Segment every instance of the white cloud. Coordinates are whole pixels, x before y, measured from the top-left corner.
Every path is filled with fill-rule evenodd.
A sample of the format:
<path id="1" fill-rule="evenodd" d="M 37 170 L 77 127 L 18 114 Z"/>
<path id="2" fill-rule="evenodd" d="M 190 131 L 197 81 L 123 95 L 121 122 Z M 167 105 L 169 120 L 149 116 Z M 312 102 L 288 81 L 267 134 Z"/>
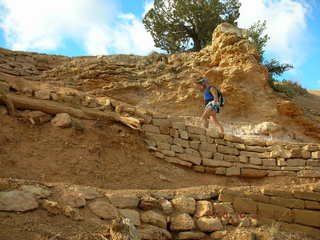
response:
<path id="1" fill-rule="evenodd" d="M 259 20 L 266 20 L 267 24 L 267 28 L 266 33 L 270 36 L 266 49 L 269 52 L 281 61 L 292 63 L 295 65 L 301 65 L 306 55 L 305 45 L 308 40 L 307 25 L 307 16 L 309 12 L 309 6 L 304 2 L 296 0 L 240 0 L 242 5 L 240 9 L 240 17 L 238 22 L 240 27 L 247 28 Z"/>
<path id="2" fill-rule="evenodd" d="M 145 1 L 144 5 L 144 9 L 143 18 L 149 10 L 154 7 L 154 1 L 152 0 L 148 0 L 146 1 Z"/>
<path id="3" fill-rule="evenodd" d="M 28 50 L 45 51 L 58 49 L 62 47 L 65 40 L 72 40 L 83 45 L 88 54 L 96 55 L 100 54 L 117 53 L 123 53 L 146 54 L 155 49 L 153 41 L 151 37 L 146 31 L 140 19 L 131 13 L 122 13 L 117 10 L 116 0 L 27 0 L 0 0 L 0 25 L 5 35 L 6 42 L 9 48 L 16 50 Z M 149 7 L 147 1 L 145 7 Z"/>

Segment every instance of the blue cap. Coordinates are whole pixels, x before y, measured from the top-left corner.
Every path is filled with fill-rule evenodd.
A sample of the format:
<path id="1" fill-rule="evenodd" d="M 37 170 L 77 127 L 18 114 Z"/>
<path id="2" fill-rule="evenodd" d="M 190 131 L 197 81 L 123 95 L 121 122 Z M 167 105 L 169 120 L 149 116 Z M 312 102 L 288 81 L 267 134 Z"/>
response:
<path id="1" fill-rule="evenodd" d="M 203 78 L 201 79 L 200 79 L 196 82 L 199 83 L 208 83 L 208 79 L 207 78 Z"/>

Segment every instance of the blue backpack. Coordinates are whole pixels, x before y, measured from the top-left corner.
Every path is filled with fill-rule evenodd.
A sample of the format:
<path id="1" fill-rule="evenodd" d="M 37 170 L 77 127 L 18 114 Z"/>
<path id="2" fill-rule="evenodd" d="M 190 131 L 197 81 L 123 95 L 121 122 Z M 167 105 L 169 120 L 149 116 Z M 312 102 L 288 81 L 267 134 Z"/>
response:
<path id="1" fill-rule="evenodd" d="M 223 95 L 221 91 L 219 90 L 221 89 L 219 89 L 214 86 L 211 87 L 213 87 L 217 90 L 218 96 L 218 100 L 220 104 L 220 107 L 223 107 L 225 103 L 225 100 Z"/>

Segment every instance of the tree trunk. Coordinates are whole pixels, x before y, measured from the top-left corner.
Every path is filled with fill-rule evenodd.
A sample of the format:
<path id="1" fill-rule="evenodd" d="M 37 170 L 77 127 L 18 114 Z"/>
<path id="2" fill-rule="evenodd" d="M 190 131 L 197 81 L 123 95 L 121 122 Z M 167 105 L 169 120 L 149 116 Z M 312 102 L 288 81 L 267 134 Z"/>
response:
<path id="1" fill-rule="evenodd" d="M 102 119 L 115 121 L 120 122 L 125 125 L 133 129 L 140 130 L 141 128 L 140 120 L 130 117 L 123 117 L 119 114 L 115 112 L 102 112 L 98 110 L 91 109 L 80 106 L 76 108 L 69 106 L 64 105 L 66 104 L 45 100 L 41 100 L 23 96 L 19 96 L 14 94 L 7 94 L 8 99 L 10 99 L 12 103 L 15 108 L 28 109 L 41 111 L 50 114 L 67 113 L 74 117 L 82 119 L 93 120 Z"/>
<path id="2" fill-rule="evenodd" d="M 194 44 L 194 50 L 196 51 L 200 51 L 202 49 L 201 42 L 197 37 L 195 38 L 193 38 Z"/>

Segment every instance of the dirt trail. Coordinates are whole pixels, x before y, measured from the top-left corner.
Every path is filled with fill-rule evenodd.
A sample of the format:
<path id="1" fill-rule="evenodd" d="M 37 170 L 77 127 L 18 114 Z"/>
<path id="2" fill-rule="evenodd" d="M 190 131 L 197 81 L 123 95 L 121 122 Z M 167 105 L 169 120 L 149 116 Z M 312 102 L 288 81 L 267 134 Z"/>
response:
<path id="1" fill-rule="evenodd" d="M 214 184 L 229 186 L 242 185 L 256 185 L 271 184 L 275 182 L 281 182 L 289 184 L 310 181 L 306 179 L 296 179 L 287 177 L 269 178 L 259 180 L 228 177 L 199 173 L 170 164 L 156 158 L 147 149 L 142 137 L 135 131 L 114 123 L 94 121 L 86 121 L 84 133 L 74 129 L 59 129 L 54 127 L 49 123 L 39 126 L 32 125 L 31 123 L 15 119 L 8 116 L 1 116 L 0 133 L 0 178 L 13 178 L 44 181 L 49 182 L 61 182 L 93 186 L 111 189 L 152 189 L 175 188 L 191 186 Z"/>

